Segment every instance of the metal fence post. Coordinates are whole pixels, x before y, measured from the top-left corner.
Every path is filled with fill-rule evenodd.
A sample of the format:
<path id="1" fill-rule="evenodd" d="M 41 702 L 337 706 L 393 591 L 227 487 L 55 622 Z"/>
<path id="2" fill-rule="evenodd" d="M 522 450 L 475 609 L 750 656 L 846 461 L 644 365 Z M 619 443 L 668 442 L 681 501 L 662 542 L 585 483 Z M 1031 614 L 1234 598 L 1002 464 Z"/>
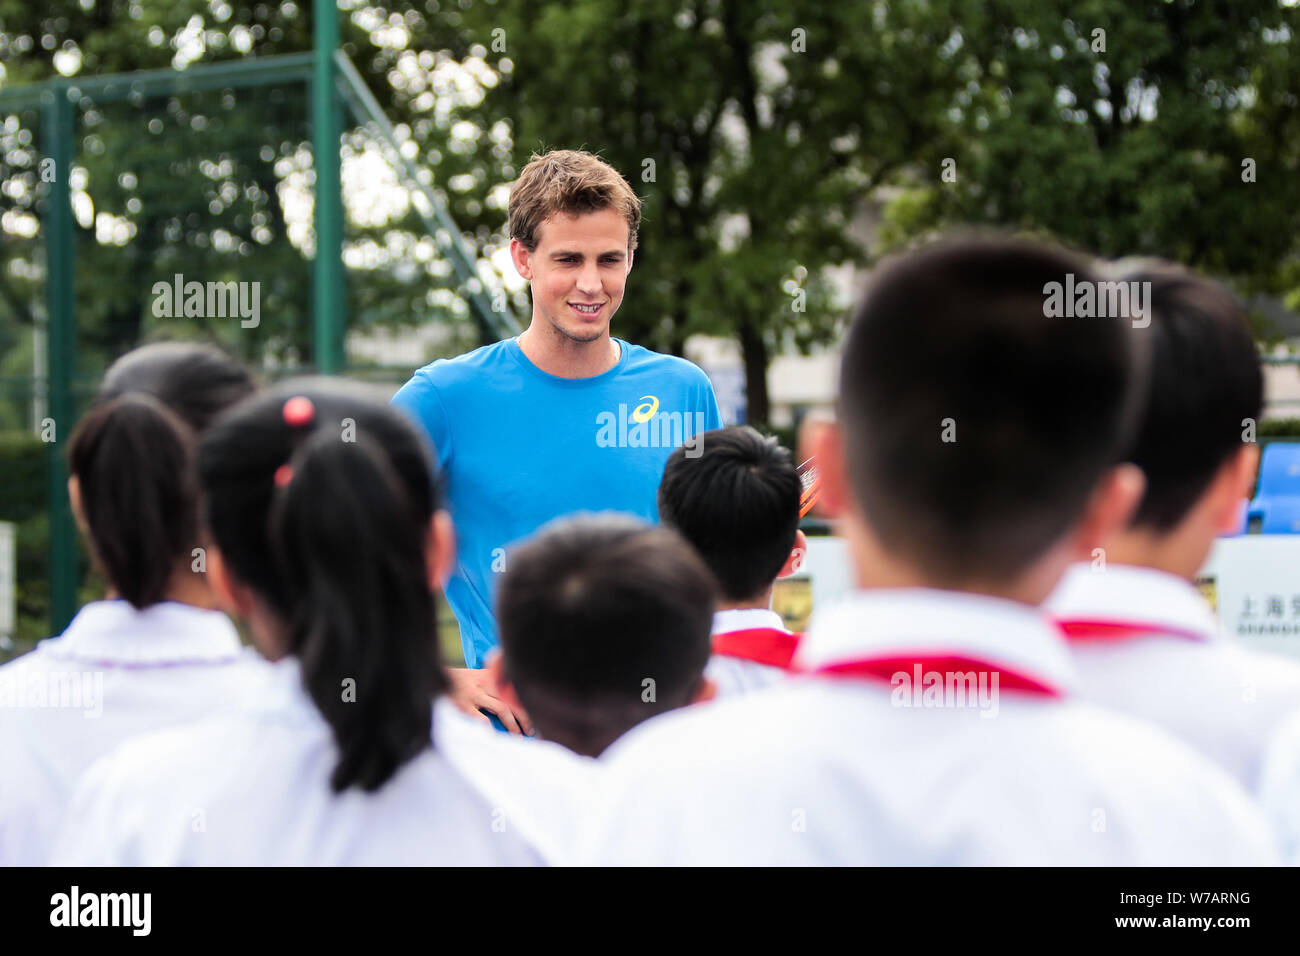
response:
<path id="1" fill-rule="evenodd" d="M 67 494 L 67 463 L 63 449 L 74 425 L 75 409 L 71 388 L 75 364 L 75 236 L 71 205 L 70 175 L 73 153 L 74 126 L 72 106 L 66 85 L 58 85 L 46 92 L 42 110 L 42 137 L 46 158 L 54 159 L 54 176 L 47 199 L 49 206 L 46 222 L 46 295 L 48 315 L 47 378 L 49 392 L 48 413 L 55 431 L 46 448 L 47 501 L 49 510 L 50 634 L 59 634 L 76 612 L 78 579 L 76 530 Z"/>
<path id="2" fill-rule="evenodd" d="M 322 374 L 336 374 L 343 367 L 343 335 L 342 212 L 340 160 L 341 113 L 334 87 L 334 53 L 339 43 L 337 0 L 314 0 L 313 13 L 314 61 L 312 88 L 313 161 L 315 170 L 315 197 L 314 218 L 316 246 L 313 276 L 313 351 L 315 368 Z"/>

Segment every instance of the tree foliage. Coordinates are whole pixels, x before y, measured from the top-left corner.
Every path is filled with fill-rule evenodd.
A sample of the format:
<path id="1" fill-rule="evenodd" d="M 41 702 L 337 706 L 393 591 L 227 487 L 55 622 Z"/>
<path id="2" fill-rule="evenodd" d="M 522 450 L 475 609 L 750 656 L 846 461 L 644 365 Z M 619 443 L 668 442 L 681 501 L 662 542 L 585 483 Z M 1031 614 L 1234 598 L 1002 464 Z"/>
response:
<path id="1" fill-rule="evenodd" d="M 695 332 L 728 336 L 740 343 L 747 371 L 751 419 L 767 418 L 765 371 L 772 354 L 836 340 L 845 315 L 829 270 L 866 264 L 882 250 L 863 246 L 864 220 L 886 203 L 883 243 L 891 246 L 955 223 L 990 224 L 1048 234 L 1106 255 L 1160 254 L 1224 275 L 1251 292 L 1289 293 L 1300 286 L 1294 250 L 1298 156 L 1296 10 L 1276 0 L 903 0 L 834 4 L 811 0 L 582 0 L 380 4 L 345 0 L 344 48 L 479 251 L 499 255 L 504 246 L 505 188 L 534 150 L 579 146 L 599 152 L 626 175 L 645 201 L 645 227 L 617 333 L 657 348 L 679 352 Z M 81 156 L 97 208 L 131 223 L 135 231 L 119 246 L 83 229 L 77 295 L 80 332 L 91 353 L 113 353 L 155 327 L 139 294 L 144 279 L 180 272 L 214 278 L 265 276 L 267 328 L 235 342 L 246 354 L 305 355 L 310 336 L 306 246 L 287 237 L 284 183 L 309 136 L 297 92 L 283 89 L 280 100 L 210 93 L 126 110 L 83 125 Z M 0 82 L 9 85 L 59 76 L 112 72 L 306 50 L 312 38 L 308 0 L 242 5 L 219 0 L 0 0 Z M 422 226 L 407 210 L 369 218 L 353 210 L 347 236 L 356 253 L 386 252 L 350 274 L 349 312 L 385 324 L 421 324 L 440 314 L 427 295 L 437 270 L 417 255 Z M 33 258 L 32 244 L 0 233 L 0 356 L 12 347 L 38 285 L 15 260 Z M 26 184 L 0 195 L 1 208 L 40 210 L 34 149 L 0 129 L 0 180 Z"/>

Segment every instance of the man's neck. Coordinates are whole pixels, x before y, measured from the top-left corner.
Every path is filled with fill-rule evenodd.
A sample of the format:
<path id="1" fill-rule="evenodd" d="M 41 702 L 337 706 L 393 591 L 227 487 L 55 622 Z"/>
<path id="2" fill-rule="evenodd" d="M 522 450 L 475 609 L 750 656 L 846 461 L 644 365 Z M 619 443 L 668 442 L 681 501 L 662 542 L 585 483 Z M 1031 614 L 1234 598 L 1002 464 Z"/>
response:
<path id="1" fill-rule="evenodd" d="M 560 378 L 586 378 L 602 374 L 615 366 L 620 359 L 620 348 L 611 338 L 607 329 L 599 338 L 586 342 L 576 341 L 555 330 L 545 319 L 534 315 L 531 325 L 516 340 L 527 359 L 544 372 Z"/>

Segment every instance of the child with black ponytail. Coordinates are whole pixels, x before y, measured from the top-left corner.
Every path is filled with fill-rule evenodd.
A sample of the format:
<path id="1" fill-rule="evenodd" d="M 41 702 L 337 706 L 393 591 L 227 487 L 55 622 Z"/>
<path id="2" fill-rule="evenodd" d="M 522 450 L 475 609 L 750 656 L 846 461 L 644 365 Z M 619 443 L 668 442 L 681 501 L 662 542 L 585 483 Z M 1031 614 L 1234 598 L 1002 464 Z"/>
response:
<path id="1" fill-rule="evenodd" d="M 224 715 L 179 733 L 140 739 L 91 771 L 77 800 L 78 823 L 66 833 L 60 856 L 66 862 L 176 864 L 528 864 L 540 861 L 537 853 L 444 751 L 444 736 L 494 738 L 442 700 L 450 681 L 438 660 L 435 593 L 449 569 L 454 547 L 450 519 L 439 507 L 430 453 L 423 438 L 401 414 L 366 396 L 361 387 L 323 380 L 299 380 L 253 398 L 216 422 L 202 442 L 198 458 L 205 519 L 213 543 L 208 561 L 215 590 L 232 614 L 245 622 L 261 652 L 275 662 L 241 714 Z"/>
<path id="2" fill-rule="evenodd" d="M 108 585 L 105 598 L 84 605 L 62 634 L 0 668 L 0 751 L 5 761 L 0 777 L 0 865 L 46 864 L 75 786 L 90 764 L 133 736 L 201 718 L 231 703 L 266 664 L 241 644 L 233 624 L 214 606 L 200 534 L 195 459 L 197 435 L 216 413 L 254 391 L 252 378 L 238 362 L 213 347 L 182 343 L 150 345 L 123 356 L 110 369 L 95 401 L 68 441 L 70 503 L 97 569 Z"/>

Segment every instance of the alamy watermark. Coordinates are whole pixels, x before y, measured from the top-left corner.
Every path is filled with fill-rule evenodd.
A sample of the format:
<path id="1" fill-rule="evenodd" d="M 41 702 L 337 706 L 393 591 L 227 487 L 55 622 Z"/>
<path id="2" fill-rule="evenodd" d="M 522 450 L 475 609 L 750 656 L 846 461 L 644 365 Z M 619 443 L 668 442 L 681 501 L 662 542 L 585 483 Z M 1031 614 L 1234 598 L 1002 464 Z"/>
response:
<path id="1" fill-rule="evenodd" d="M 83 718 L 96 719 L 102 716 L 104 675 L 102 671 L 48 671 L 29 670 L 25 674 L 18 672 L 7 674 L 0 673 L 0 711 L 11 708 L 81 710 Z"/>
<path id="2" fill-rule="evenodd" d="M 913 665 L 912 672 L 898 671 L 891 675 L 891 704 L 896 707 L 979 709 L 981 718 L 995 717 L 999 709 L 999 671 L 988 669 L 961 671 L 942 671 L 927 669 L 918 662 Z"/>
<path id="3" fill-rule="evenodd" d="M 1066 273 L 1065 282 L 1047 282 L 1043 288 L 1044 299 L 1043 313 L 1045 317 L 1116 318 L 1131 318 L 1134 328 L 1147 328 L 1150 324 L 1151 283 L 1147 281 L 1107 281 L 1075 280 L 1074 273 Z"/>
<path id="4" fill-rule="evenodd" d="M 153 316 L 161 318 L 216 318 L 239 317 L 241 328 L 256 328 L 260 323 L 260 282 L 215 282 L 185 281 L 183 274 L 177 273 L 172 282 L 162 281 L 156 282 L 153 287 Z"/>
<path id="5" fill-rule="evenodd" d="M 707 428 L 705 412 L 661 411 L 658 397 L 646 394 L 634 408 L 621 402 L 616 411 L 602 411 L 596 417 L 596 443 L 598 447 L 615 447 L 684 448 L 686 457 L 697 458 L 703 453 L 702 437 Z"/>

